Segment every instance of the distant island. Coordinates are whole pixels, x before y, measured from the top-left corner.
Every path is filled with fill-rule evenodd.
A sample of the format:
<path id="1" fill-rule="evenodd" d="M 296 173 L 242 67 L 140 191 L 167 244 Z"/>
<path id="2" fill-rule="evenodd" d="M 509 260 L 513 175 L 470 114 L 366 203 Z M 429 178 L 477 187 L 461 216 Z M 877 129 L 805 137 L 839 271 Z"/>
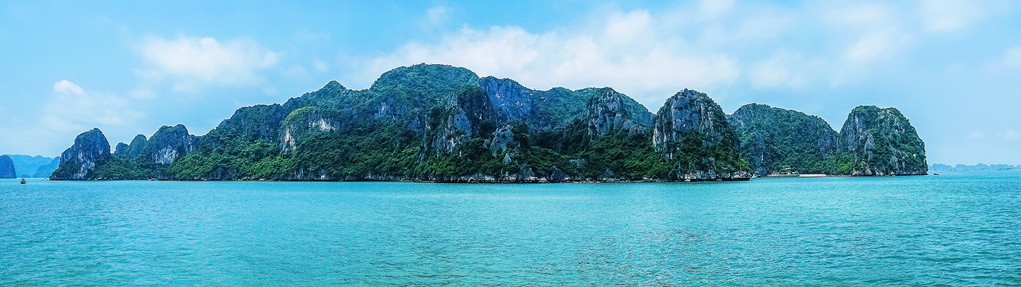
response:
<path id="1" fill-rule="evenodd" d="M 52 180 L 111 180 L 144 179 L 179 180 L 281 180 L 491 182 L 647 181 L 688 181 L 745 180 L 757 175 L 810 173 L 859 176 L 922 175 L 928 173 L 924 144 L 907 118 L 896 109 L 862 105 L 851 110 L 839 133 L 821 118 L 796 111 L 749 103 L 728 116 L 708 95 L 687 88 L 675 94 L 654 114 L 633 99 L 610 88 L 531 90 L 512 80 L 478 76 L 468 69 L 443 65 L 421 64 L 393 69 L 383 74 L 366 90 L 351 90 L 333 80 L 320 89 L 278 104 L 243 107 L 204 136 L 191 135 L 184 125 L 163 126 L 150 137 L 138 135 L 129 143 L 118 143 L 113 152 L 107 139 L 98 128 L 80 134 L 60 158 L 59 167 L 50 175 Z"/>
<path id="2" fill-rule="evenodd" d="M 934 164 L 930 166 L 930 170 L 936 172 L 966 171 L 993 171 L 1010 170 L 1021 169 L 1021 165 L 997 164 L 981 164 L 972 165 L 958 164 L 953 166 L 945 164 Z"/>
<path id="3" fill-rule="evenodd" d="M 17 177 L 24 178 L 45 178 L 50 177 L 53 171 L 57 169 L 59 162 L 59 158 L 53 158 L 41 156 L 15 155 L 2 155 L 0 158 L 0 178 L 13 178 Z"/>

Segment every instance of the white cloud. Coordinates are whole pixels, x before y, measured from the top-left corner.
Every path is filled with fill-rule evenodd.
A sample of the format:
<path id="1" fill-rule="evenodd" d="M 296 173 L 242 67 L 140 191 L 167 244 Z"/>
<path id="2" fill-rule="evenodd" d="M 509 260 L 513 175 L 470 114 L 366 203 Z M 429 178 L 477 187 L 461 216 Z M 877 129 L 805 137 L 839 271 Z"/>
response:
<path id="1" fill-rule="evenodd" d="M 1014 130 L 1006 130 L 999 133 L 998 132 L 998 137 L 1005 140 L 1016 140 L 1021 139 L 1021 133 L 1018 132 Z"/>
<path id="2" fill-rule="evenodd" d="M 733 8 L 734 4 L 734 0 L 699 0 L 699 8 L 700 14 L 711 17 L 719 16 L 729 11 Z"/>
<path id="3" fill-rule="evenodd" d="M 155 99 L 156 97 L 155 93 L 151 90 L 147 88 L 139 88 L 131 91 L 130 94 L 133 98 L 140 99 Z"/>
<path id="4" fill-rule="evenodd" d="M 296 78 L 300 78 L 306 74 L 306 72 L 305 68 L 299 65 L 293 65 L 288 68 L 282 72 L 285 76 Z"/>
<path id="5" fill-rule="evenodd" d="M 819 8 L 824 12 L 818 13 L 822 16 L 821 22 L 826 24 L 827 32 L 831 38 L 843 43 L 842 58 L 848 65 L 865 65 L 897 55 L 910 39 L 911 33 L 905 30 L 903 21 L 902 12 L 891 5 L 886 5 L 878 3 L 864 3 L 866 4 L 844 5 L 840 4 Z"/>
<path id="6" fill-rule="evenodd" d="M 100 92 L 87 92 L 78 85 L 66 80 L 62 80 L 54 84 L 54 93 L 48 100 L 41 114 L 41 124 L 51 131 L 60 132 L 74 132 L 97 126 L 120 126 L 131 124 L 134 120 L 145 116 L 144 114 L 131 109 L 126 100 L 113 94 Z"/>
<path id="7" fill-rule="evenodd" d="M 728 91 L 767 89 L 837 89 L 871 80 L 912 60 L 906 54 L 925 46 L 927 23 L 919 13 L 924 5 L 945 5 L 941 3 L 842 2 L 832 1 L 785 5 L 766 3 L 743 3 L 736 5 L 730 1 L 700 1 L 652 10 L 596 10 L 584 18 L 546 30 L 527 30 L 519 26 L 464 27 L 427 40 L 409 42 L 394 51 L 361 59 L 353 57 L 346 61 L 357 75 L 345 76 L 356 87 L 366 85 L 381 73 L 394 67 L 422 63 L 442 63 L 469 68 L 480 75 L 512 78 L 531 88 L 609 86 L 628 94 L 650 107 L 659 106 L 664 98 L 683 88 L 692 88 L 708 92 L 718 97 L 733 97 Z M 953 25 L 932 26 L 964 28 L 977 18 L 965 15 Z M 1021 48 L 1004 58 L 1021 69 Z"/>
<path id="8" fill-rule="evenodd" d="M 1003 67 L 1010 69 L 1021 69 L 1021 46 L 1017 46 L 1010 49 L 1005 52 L 1000 62 Z"/>
<path id="9" fill-rule="evenodd" d="M 646 43 L 650 36 L 652 21 L 651 16 L 647 11 L 641 10 L 637 10 L 625 14 L 617 13 L 611 15 L 606 21 L 603 35 L 609 44 L 620 45 L 633 45 L 642 43 Z"/>
<path id="10" fill-rule="evenodd" d="M 443 6 L 436 6 L 430 8 L 426 11 L 425 22 L 425 26 L 430 28 L 443 25 L 449 17 L 448 15 L 449 13 L 447 8 Z"/>
<path id="11" fill-rule="evenodd" d="M 329 70 L 329 68 L 325 62 L 317 58 L 318 59 L 314 59 L 313 64 L 317 71 L 324 72 L 330 71 Z"/>
<path id="12" fill-rule="evenodd" d="M 437 44 L 409 43 L 394 53 L 373 59 L 369 74 L 375 75 L 397 66 L 419 63 L 441 63 L 467 67 L 483 76 L 511 77 L 532 88 L 545 89 L 557 86 L 575 88 L 611 86 L 649 105 L 658 106 L 662 99 L 684 88 L 701 88 L 734 80 L 740 74 L 736 60 L 721 53 L 695 51 L 690 47 L 657 40 L 654 34 L 642 35 L 652 21 L 647 13 L 640 11 L 617 15 L 602 23 L 598 34 L 577 34 L 566 31 L 553 31 L 535 34 L 518 27 L 494 27 L 484 30 L 466 28 L 445 37 Z"/>
<path id="13" fill-rule="evenodd" d="M 54 84 L 53 88 L 54 92 L 63 94 L 80 95 L 85 94 L 82 88 L 76 84 L 66 80 L 61 80 Z"/>
<path id="14" fill-rule="evenodd" d="M 274 66 L 278 59 L 277 53 L 264 48 L 254 41 L 246 39 L 233 39 L 222 43 L 211 37 L 200 38 L 181 35 L 174 39 L 166 39 L 156 36 L 148 36 L 142 42 L 140 54 L 153 66 L 153 70 L 143 72 L 153 78 L 174 77 L 176 90 L 193 90 L 204 84 L 229 85 L 243 85 L 256 83 L 260 78 L 257 71 Z"/>
<path id="15" fill-rule="evenodd" d="M 783 51 L 779 51 L 769 58 L 759 62 L 751 67 L 748 75 L 752 85 L 758 88 L 798 88 L 806 85 L 806 77 L 804 74 L 808 68 L 803 58 L 800 54 Z"/>
<path id="16" fill-rule="evenodd" d="M 926 0 L 921 2 L 921 16 L 927 30 L 937 32 L 952 32 L 960 30 L 976 20 L 982 17 L 983 11 L 980 1 L 946 0 Z"/>
<path id="17" fill-rule="evenodd" d="M 879 58 L 890 54 L 894 48 L 895 43 L 892 35 L 881 33 L 870 33 L 862 36 L 844 51 L 846 60 L 852 63 L 865 63 L 870 62 Z"/>

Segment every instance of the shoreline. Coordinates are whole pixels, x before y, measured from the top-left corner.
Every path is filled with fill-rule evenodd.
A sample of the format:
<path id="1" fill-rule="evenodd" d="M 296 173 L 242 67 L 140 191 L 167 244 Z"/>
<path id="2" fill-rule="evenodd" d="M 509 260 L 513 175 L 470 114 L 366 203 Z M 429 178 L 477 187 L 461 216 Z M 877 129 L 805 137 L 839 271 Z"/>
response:
<path id="1" fill-rule="evenodd" d="M 912 175 L 835 175 L 813 176 L 804 177 L 800 176 L 759 176 L 750 178 L 730 179 L 690 180 L 655 180 L 651 179 L 645 180 L 568 180 L 552 182 L 547 180 L 513 181 L 485 180 L 373 180 L 366 179 L 358 180 L 282 180 L 260 179 L 232 179 L 226 180 L 204 179 L 88 179 L 78 180 L 56 179 L 47 179 L 44 181 L 60 181 L 75 182 L 80 181 L 84 182 L 91 181 L 141 181 L 196 182 L 392 182 L 415 183 L 461 184 L 549 184 L 572 183 L 586 184 L 609 183 L 619 183 L 623 184 L 632 183 L 696 183 L 719 182 L 747 182 L 753 179 L 771 179 L 790 178 L 813 179 L 831 177 L 889 177 L 912 176 L 927 176 L 931 174 L 914 174 Z"/>

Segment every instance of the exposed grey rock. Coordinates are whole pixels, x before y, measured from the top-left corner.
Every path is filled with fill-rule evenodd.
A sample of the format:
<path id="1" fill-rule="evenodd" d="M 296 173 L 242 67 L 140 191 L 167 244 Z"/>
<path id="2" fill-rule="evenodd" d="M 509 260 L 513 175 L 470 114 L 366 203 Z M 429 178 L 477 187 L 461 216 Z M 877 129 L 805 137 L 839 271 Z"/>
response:
<path id="1" fill-rule="evenodd" d="M 147 141 L 139 156 L 144 163 L 164 165 L 171 164 L 176 159 L 192 151 L 196 148 L 196 137 L 188 133 L 187 128 L 183 125 L 179 124 L 175 126 L 163 126 Z"/>
<path id="2" fill-rule="evenodd" d="M 54 180 L 79 180 L 88 179 L 90 173 L 98 165 L 107 159 L 111 156 L 109 143 L 103 133 L 97 128 L 78 135 L 75 140 L 73 145 L 61 154 L 59 166 L 50 178 Z"/>
<path id="3" fill-rule="evenodd" d="M 510 145 L 514 144 L 514 135 L 513 128 L 510 124 L 505 126 L 501 127 L 492 133 L 492 138 L 486 142 L 486 147 L 490 149 L 494 157 L 498 155 L 507 151 Z"/>
<path id="4" fill-rule="evenodd" d="M 443 118 L 439 126 L 435 127 L 438 131 L 432 142 L 432 146 L 438 153 L 452 153 L 458 150 L 461 144 L 471 138 L 478 137 L 486 133 L 492 132 L 500 121 L 490 100 L 483 90 L 474 88 L 464 88 L 447 100 L 443 113 L 436 115 Z"/>
<path id="5" fill-rule="evenodd" d="M 895 108 L 879 108 L 875 106 L 857 106 L 848 116 L 840 132 L 840 151 L 849 153 L 852 158 L 850 174 L 858 176 L 911 175 L 923 175 L 927 173 L 928 169 L 923 141 L 919 138 L 915 129 L 901 112 Z"/>
<path id="6" fill-rule="evenodd" d="M 650 127 L 652 123 L 653 114 L 632 99 L 610 88 L 606 88 L 582 90 L 594 94 L 589 99 L 586 109 L 579 117 L 580 120 L 584 121 L 590 136 L 601 136 L 613 131 L 619 130 L 623 130 L 633 134 Z"/>
<path id="7" fill-rule="evenodd" d="M 686 89 L 668 99 L 653 120 L 653 144 L 656 151 L 662 153 L 670 166 L 674 179 L 693 180 L 726 180 L 750 178 L 747 165 L 738 154 L 739 143 L 735 131 L 729 124 L 721 108 L 705 94 Z"/>

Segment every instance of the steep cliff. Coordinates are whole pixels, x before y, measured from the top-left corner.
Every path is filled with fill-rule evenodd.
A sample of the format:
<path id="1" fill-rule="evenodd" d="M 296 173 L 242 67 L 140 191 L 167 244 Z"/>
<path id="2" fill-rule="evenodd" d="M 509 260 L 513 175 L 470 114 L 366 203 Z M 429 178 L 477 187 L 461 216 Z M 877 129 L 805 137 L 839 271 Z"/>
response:
<path id="1" fill-rule="evenodd" d="M 6 155 L 0 155 L 0 179 L 5 179 L 16 178 L 17 176 L 14 163 L 10 157 Z"/>
<path id="2" fill-rule="evenodd" d="M 100 163 L 85 178 L 98 179 L 152 179 L 224 180 L 243 179 L 297 180 L 414 180 L 468 182 L 553 182 L 579 180 L 619 181 L 642 180 L 718 180 L 747 179 L 751 170 L 739 154 L 740 141 L 736 131 L 718 105 L 705 95 L 688 89 L 674 95 L 655 115 L 626 95 L 609 88 L 531 90 L 510 79 L 480 78 L 473 72 L 460 67 L 421 64 L 393 69 L 380 76 L 369 89 L 351 90 L 333 80 L 321 88 L 282 103 L 241 108 L 206 135 L 191 136 L 183 125 L 163 127 L 150 138 L 136 137 L 131 144 L 120 144 L 114 156 Z M 748 155 L 765 154 L 765 132 L 747 132 L 748 138 L 763 139 Z M 751 116 L 736 116 L 734 122 L 758 127 L 762 120 Z M 820 139 L 815 146 L 823 159 L 831 153 L 832 144 Z M 839 153 L 830 163 L 850 157 L 850 153 Z M 774 169 L 759 161 L 759 171 Z M 793 131 L 813 129 L 811 122 Z M 810 139 L 793 138 L 800 143 Z"/>
<path id="3" fill-rule="evenodd" d="M 748 164 L 738 156 L 739 142 L 735 131 L 726 120 L 726 115 L 718 105 L 705 94 L 692 90 L 686 89 L 669 98 L 653 120 L 653 144 L 657 152 L 661 152 L 670 167 L 670 176 L 677 179 L 690 180 L 716 180 L 745 179 L 750 177 Z"/>
<path id="4" fill-rule="evenodd" d="M 488 96 L 482 88 L 466 86 L 450 97 L 444 107 L 433 109 L 430 116 L 434 123 L 429 129 L 434 131 L 431 142 L 432 148 L 438 153 L 451 153 L 457 151 L 462 144 L 471 138 L 491 134 L 504 120 L 500 118 Z"/>
<path id="5" fill-rule="evenodd" d="M 73 145 L 61 154 L 59 166 L 49 178 L 56 180 L 77 180 L 90 179 L 91 172 L 99 165 L 103 163 L 111 156 L 109 143 L 103 133 L 97 128 L 83 133 L 77 136 Z"/>
<path id="6" fill-rule="evenodd" d="M 500 79 L 493 77 L 487 77 L 479 79 L 479 85 L 487 94 L 500 117 L 507 122 L 519 122 L 528 127 L 530 132 L 550 131 L 561 127 L 573 120 L 584 110 L 591 94 L 559 87 L 548 90 L 538 90 L 528 89 L 512 79 Z"/>
<path id="7" fill-rule="evenodd" d="M 758 104 L 748 104 L 739 108 L 728 118 L 731 125 L 735 128 L 741 143 L 741 155 L 750 165 L 756 175 L 762 176 L 774 173 L 786 172 L 793 173 L 832 173 L 831 160 L 837 153 L 837 142 L 838 134 L 821 118 L 800 112 Z"/>
<path id="8" fill-rule="evenodd" d="M 132 140 L 130 144 L 120 143 L 117 144 L 114 154 L 119 156 L 123 156 L 129 158 L 135 158 L 141 153 L 147 142 L 147 137 L 141 134 L 137 134 Z"/>
<path id="9" fill-rule="evenodd" d="M 848 117 L 840 131 L 839 148 L 841 152 L 846 154 L 838 164 L 838 173 L 865 176 L 902 175 L 925 175 L 929 169 L 926 161 L 924 144 L 907 118 L 897 108 L 879 108 L 875 106 L 858 106 L 849 113 Z"/>
<path id="10" fill-rule="evenodd" d="M 632 134 L 637 133 L 651 126 L 653 115 L 645 108 L 632 99 L 610 88 L 589 88 L 578 91 L 579 93 L 587 94 L 588 102 L 584 111 L 578 116 L 586 125 L 589 136 L 600 136 L 616 130 L 622 130 Z"/>
<path id="11" fill-rule="evenodd" d="M 156 164 L 165 165 L 173 163 L 177 157 L 182 156 L 196 148 L 196 137 L 188 133 L 187 128 L 183 125 L 179 124 L 175 126 L 163 126 L 147 141 L 137 157 L 142 164 Z"/>

